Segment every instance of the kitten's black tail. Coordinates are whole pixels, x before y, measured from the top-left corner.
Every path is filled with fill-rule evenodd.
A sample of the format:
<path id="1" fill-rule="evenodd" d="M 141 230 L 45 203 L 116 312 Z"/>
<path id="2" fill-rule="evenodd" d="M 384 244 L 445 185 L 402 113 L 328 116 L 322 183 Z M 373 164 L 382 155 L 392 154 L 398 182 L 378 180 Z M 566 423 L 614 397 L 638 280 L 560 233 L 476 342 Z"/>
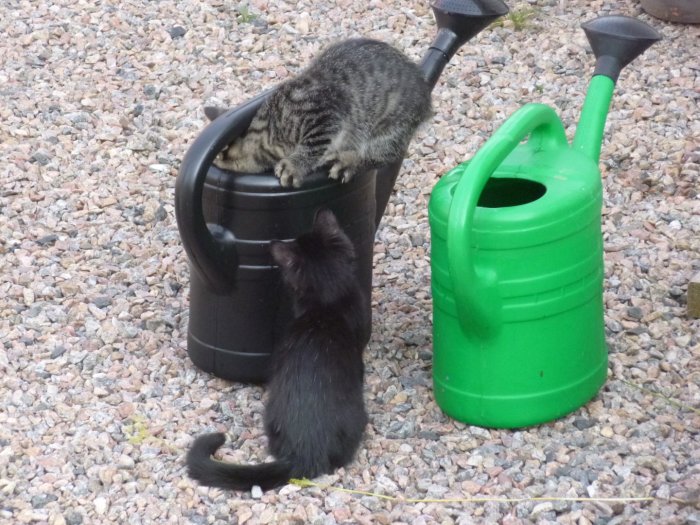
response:
<path id="1" fill-rule="evenodd" d="M 241 491 L 249 490 L 257 484 L 263 491 L 286 484 L 289 480 L 292 467 L 284 461 L 277 461 L 256 465 L 236 465 L 216 460 L 211 457 L 225 441 L 225 435 L 221 433 L 211 433 L 197 437 L 187 455 L 186 460 L 189 476 L 203 485 L 208 486 Z"/>

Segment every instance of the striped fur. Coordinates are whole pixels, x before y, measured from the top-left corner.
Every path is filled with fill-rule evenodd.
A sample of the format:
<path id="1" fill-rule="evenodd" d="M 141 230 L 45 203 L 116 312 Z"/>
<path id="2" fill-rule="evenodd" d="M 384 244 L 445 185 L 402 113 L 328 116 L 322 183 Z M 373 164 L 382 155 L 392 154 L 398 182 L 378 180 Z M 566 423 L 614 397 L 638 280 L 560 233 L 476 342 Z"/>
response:
<path id="1" fill-rule="evenodd" d="M 279 85 L 259 109 L 245 135 L 234 142 L 216 159 L 215 164 L 224 169 L 246 172 L 261 172 L 272 168 L 283 186 L 300 187 L 309 174 L 320 169 L 327 170 L 330 178 L 347 182 L 357 173 L 403 159 L 410 140 L 418 126 L 431 115 L 430 90 L 418 67 L 399 51 L 385 43 L 368 39 L 349 39 L 331 46 L 321 53 L 301 74 Z M 208 108 L 207 117 L 218 116 L 219 110 Z"/>

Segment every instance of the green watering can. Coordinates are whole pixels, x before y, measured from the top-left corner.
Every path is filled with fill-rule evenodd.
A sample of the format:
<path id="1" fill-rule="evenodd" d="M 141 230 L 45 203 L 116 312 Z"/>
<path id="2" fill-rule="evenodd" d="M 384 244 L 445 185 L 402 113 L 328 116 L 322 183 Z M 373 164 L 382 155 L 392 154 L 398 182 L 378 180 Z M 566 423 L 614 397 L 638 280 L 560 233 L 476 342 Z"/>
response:
<path id="1" fill-rule="evenodd" d="M 637 19 L 621 16 L 604 16 L 582 25 L 597 59 L 573 144 L 569 147 L 561 121 L 549 106 L 528 103 L 507 120 L 471 159 L 447 173 L 434 187 L 429 204 L 432 250 L 431 257 L 434 335 L 433 377 L 436 402 L 446 414 L 464 423 L 495 428 L 516 428 L 546 422 L 575 410 L 594 396 L 607 378 L 607 362 L 602 299 L 604 266 L 601 228 L 602 186 L 598 163 L 606 116 L 619 71 L 661 37 L 654 29 Z"/>

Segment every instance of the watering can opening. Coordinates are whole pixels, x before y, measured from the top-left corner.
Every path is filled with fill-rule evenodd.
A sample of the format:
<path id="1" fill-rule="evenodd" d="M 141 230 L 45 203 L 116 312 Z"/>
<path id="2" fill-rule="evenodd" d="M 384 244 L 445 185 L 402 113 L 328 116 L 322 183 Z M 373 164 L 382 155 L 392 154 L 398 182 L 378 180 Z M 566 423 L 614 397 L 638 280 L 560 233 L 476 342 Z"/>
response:
<path id="1" fill-rule="evenodd" d="M 544 196 L 547 191 L 546 186 L 538 182 L 529 179 L 506 177 L 491 177 L 487 182 L 480 195 L 477 203 L 477 207 L 488 208 L 501 208 L 519 206 L 534 202 Z M 457 185 L 451 186 L 450 192 L 453 196 Z"/>

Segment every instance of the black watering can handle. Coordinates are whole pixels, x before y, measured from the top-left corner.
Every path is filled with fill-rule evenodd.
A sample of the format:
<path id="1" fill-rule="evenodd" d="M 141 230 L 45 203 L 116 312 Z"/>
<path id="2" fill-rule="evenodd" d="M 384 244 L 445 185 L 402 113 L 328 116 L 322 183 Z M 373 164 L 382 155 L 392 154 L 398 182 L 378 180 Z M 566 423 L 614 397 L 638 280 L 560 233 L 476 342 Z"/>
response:
<path id="1" fill-rule="evenodd" d="M 258 109 L 270 92 L 266 91 L 245 103 L 223 114 L 210 123 L 197 137 L 183 159 L 176 182 L 175 191 L 175 211 L 179 230 L 192 267 L 210 289 L 223 293 L 233 288 L 238 262 L 238 257 L 233 233 L 217 224 L 207 224 L 204 217 L 202 200 L 204 184 L 210 167 L 217 154 L 235 139 L 245 132 Z"/>

